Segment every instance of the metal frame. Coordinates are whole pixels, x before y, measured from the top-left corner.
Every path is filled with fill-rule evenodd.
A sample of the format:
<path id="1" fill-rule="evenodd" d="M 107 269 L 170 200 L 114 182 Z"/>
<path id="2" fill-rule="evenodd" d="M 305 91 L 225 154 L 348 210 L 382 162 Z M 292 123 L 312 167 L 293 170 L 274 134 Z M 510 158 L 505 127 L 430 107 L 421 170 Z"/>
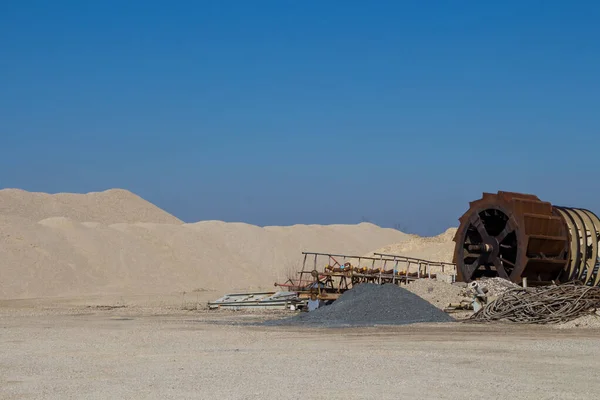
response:
<path id="1" fill-rule="evenodd" d="M 416 264 L 419 266 L 418 271 L 418 277 L 421 278 L 420 274 L 424 265 L 425 269 L 425 274 L 431 279 L 431 266 L 439 266 L 444 274 L 446 273 L 446 268 L 451 268 L 451 273 L 449 274 L 452 278 L 453 283 L 455 280 L 457 271 L 456 264 L 449 262 L 441 262 L 403 256 L 376 252 L 374 255 L 382 257 L 391 257 L 395 261 L 399 261 L 407 264 L 406 272 L 408 277 L 408 272 L 411 264 Z"/>
<path id="2" fill-rule="evenodd" d="M 276 292 L 260 292 L 238 293 L 233 293 L 227 294 L 222 297 L 207 304 L 209 309 L 228 309 L 232 310 L 249 309 L 287 309 L 290 305 L 299 306 L 305 305 L 306 302 L 298 298 L 296 292 Z"/>
<path id="3" fill-rule="evenodd" d="M 439 266 L 444 274 L 450 269 L 449 274 L 453 283 L 456 279 L 456 264 L 434 261 L 392 254 L 374 253 L 374 257 L 366 256 L 361 256 L 305 251 L 302 266 L 302 270 L 298 272 L 299 279 L 295 280 L 290 279 L 283 284 L 274 284 L 277 286 L 293 288 L 301 299 L 322 300 L 335 300 L 345 291 L 360 283 L 391 284 L 407 284 L 412 281 L 423 278 L 436 278 L 437 274 L 432 272 L 431 266 Z M 318 263 L 318 257 L 327 257 L 328 262 L 323 269 L 319 272 Z M 358 266 L 354 266 L 347 260 L 358 260 Z M 411 272 L 411 265 L 417 265 L 416 271 Z M 364 266 L 363 261 L 367 262 L 370 266 Z M 312 279 L 305 279 L 308 274 Z"/>

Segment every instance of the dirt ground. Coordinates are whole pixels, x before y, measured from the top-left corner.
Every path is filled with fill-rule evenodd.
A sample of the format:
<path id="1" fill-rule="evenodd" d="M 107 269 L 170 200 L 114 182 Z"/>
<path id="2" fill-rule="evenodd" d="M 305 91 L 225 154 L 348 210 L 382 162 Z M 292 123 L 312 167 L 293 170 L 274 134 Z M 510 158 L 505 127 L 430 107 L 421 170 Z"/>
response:
<path id="1" fill-rule="evenodd" d="M 78 304 L 53 308 L 37 303 L 2 302 L 0 308 L 0 399 L 314 399 L 452 399 L 478 397 L 489 399 L 581 399 L 597 397 L 600 385 L 593 371 L 600 370 L 600 330 L 578 329 L 557 329 L 546 327 L 483 326 L 462 323 L 343 329 L 317 329 L 262 327 L 251 324 L 267 318 L 281 317 L 277 312 L 250 313 L 198 310 L 185 310 L 180 307 L 96 306 Z"/>

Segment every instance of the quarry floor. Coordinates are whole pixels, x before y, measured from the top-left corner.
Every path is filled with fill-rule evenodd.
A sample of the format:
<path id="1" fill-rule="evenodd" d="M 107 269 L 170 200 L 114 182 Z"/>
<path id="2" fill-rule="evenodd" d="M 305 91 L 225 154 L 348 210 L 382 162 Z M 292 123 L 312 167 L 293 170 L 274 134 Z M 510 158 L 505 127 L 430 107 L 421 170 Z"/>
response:
<path id="1" fill-rule="evenodd" d="M 0 399 L 389 399 L 456 399 L 460 398 L 513 399 L 595 399 L 600 388 L 595 371 L 600 370 L 600 329 L 558 329 L 547 327 L 521 327 L 502 325 L 476 325 L 458 322 L 451 324 L 341 329 L 263 327 L 252 324 L 268 318 L 280 317 L 277 312 L 248 313 L 182 309 L 178 307 L 129 307 L 118 308 L 78 305 L 45 308 L 39 304 L 0 302 Z"/>

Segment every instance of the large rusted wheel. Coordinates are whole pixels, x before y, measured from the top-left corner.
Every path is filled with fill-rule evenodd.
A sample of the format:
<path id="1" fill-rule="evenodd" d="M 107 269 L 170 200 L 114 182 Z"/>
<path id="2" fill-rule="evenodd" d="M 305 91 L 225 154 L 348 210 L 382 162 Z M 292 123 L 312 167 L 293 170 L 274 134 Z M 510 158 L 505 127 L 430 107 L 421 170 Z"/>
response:
<path id="1" fill-rule="evenodd" d="M 599 262 L 598 263 L 600 231 L 600 221 L 597 216 L 588 210 L 562 207 L 555 207 L 533 195 L 507 192 L 499 192 L 495 194 L 484 193 L 482 199 L 470 203 L 470 208 L 460 219 L 460 225 L 454 239 L 455 245 L 454 261 L 457 265 L 457 280 L 467 282 L 486 276 L 491 277 L 498 276 L 519 284 L 526 277 L 531 284 L 558 281 L 580 280 L 588 285 L 600 285 Z"/>
<path id="2" fill-rule="evenodd" d="M 470 203 L 470 209 L 459 219 L 461 223 L 454 239 L 456 244 L 454 261 L 457 265 L 458 275 L 457 279 L 466 282 L 485 276 L 498 276 L 519 283 L 525 276 L 530 281 L 548 281 L 556 279 L 568 264 L 569 238 L 568 233 L 561 217 L 555 214 L 550 203 L 541 201 L 537 196 L 506 192 L 500 192 L 496 194 L 484 193 L 482 199 Z"/>

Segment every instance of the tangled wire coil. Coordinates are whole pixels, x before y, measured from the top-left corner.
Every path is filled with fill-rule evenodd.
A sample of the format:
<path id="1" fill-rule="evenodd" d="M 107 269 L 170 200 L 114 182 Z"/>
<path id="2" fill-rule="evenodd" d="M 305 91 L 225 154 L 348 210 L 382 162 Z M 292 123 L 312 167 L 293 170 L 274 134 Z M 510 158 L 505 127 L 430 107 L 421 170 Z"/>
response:
<path id="1" fill-rule="evenodd" d="M 565 284 L 546 287 L 524 288 L 514 288 L 508 290 L 495 300 L 488 304 L 473 315 L 470 320 L 480 322 L 498 321 L 502 320 L 515 323 L 532 324 L 544 324 L 565 322 L 593 312 L 600 306 L 600 287 L 585 286 L 580 282 L 570 282 Z"/>

